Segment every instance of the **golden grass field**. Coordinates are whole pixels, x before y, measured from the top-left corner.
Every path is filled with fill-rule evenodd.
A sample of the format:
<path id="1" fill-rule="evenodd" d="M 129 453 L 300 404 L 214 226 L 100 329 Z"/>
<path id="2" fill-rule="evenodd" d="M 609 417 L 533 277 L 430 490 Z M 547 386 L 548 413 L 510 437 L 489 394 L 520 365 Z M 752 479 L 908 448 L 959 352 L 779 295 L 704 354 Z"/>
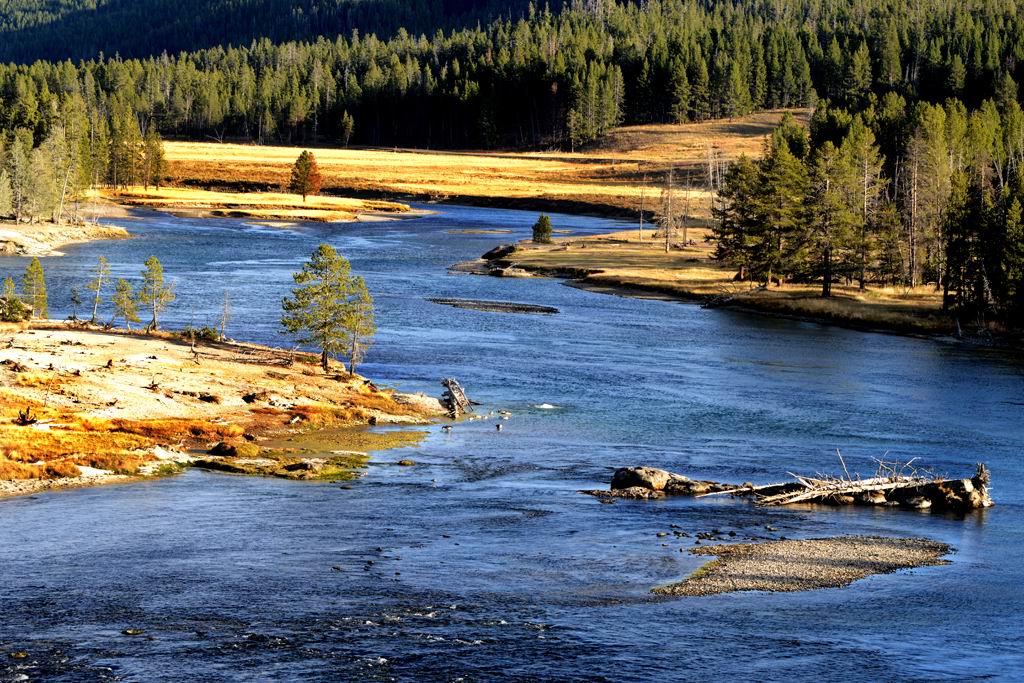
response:
<path id="1" fill-rule="evenodd" d="M 323 176 L 323 190 L 332 194 L 365 193 L 443 200 L 492 203 L 496 205 L 561 204 L 599 211 L 637 210 L 644 193 L 648 208 L 656 202 L 659 190 L 654 179 L 645 186 L 644 177 L 662 173 L 670 166 L 675 167 L 681 184 L 689 173 L 695 186 L 702 185 L 709 148 L 728 161 L 742 154 L 759 157 L 765 140 L 784 114 L 783 110 L 758 113 L 735 119 L 692 124 L 633 126 L 616 129 L 591 148 L 580 152 L 443 152 L 411 150 L 312 148 Z M 267 187 L 282 187 L 299 152 L 298 148 L 205 142 L 166 142 L 166 153 L 171 183 L 211 187 L 235 186 L 241 183 Z M 696 216 L 706 215 L 710 197 L 704 190 L 692 190 Z M 799 120 L 808 121 L 809 110 L 792 110 Z"/>
<path id="2" fill-rule="evenodd" d="M 909 332 L 942 333 L 951 331 L 951 321 L 939 314 L 942 294 L 929 284 L 912 289 L 874 286 L 862 291 L 855 286 L 833 285 L 831 299 L 820 298 L 820 284 L 785 284 L 757 292 L 755 283 L 734 281 L 735 271 L 712 260 L 713 245 L 705 241 L 709 229 L 697 226 L 689 228 L 687 237 L 693 244 L 675 247 L 666 253 L 663 239 L 656 239 L 652 230 L 645 230 L 641 240 L 637 230 L 577 238 L 559 238 L 549 245 L 537 245 L 529 241 L 520 242 L 514 253 L 501 260 L 505 263 L 540 274 L 575 276 L 580 287 L 612 293 L 626 293 L 703 301 L 733 297 L 735 305 L 766 312 L 799 316 L 854 326 Z"/>
<path id="3" fill-rule="evenodd" d="M 178 213 L 256 219 L 268 221 L 309 221 L 328 222 L 357 220 L 368 215 L 375 217 L 396 216 L 410 212 L 410 207 L 402 203 L 326 196 L 309 196 L 305 200 L 299 195 L 281 192 L 230 192 L 205 190 L 188 187 L 134 187 L 127 189 L 111 189 L 98 192 L 99 197 L 127 206 L 170 210 Z"/>

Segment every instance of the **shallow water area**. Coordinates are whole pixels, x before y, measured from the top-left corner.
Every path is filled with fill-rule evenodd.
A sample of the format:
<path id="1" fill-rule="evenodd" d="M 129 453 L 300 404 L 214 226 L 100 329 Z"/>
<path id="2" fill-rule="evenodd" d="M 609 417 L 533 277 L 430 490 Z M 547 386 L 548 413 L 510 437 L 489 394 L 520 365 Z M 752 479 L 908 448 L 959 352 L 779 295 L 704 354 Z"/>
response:
<path id="1" fill-rule="evenodd" d="M 67 247 L 65 257 L 44 259 L 53 316 L 70 313 L 67 290 L 85 282 L 98 254 L 108 256 L 114 277 L 137 277 L 147 255 L 158 254 L 179 292 L 165 326 L 213 324 L 226 289 L 232 300 L 234 338 L 290 345 L 278 332 L 279 304 L 300 264 L 321 240 L 347 255 L 375 295 L 380 333 L 360 371 L 380 383 L 439 396 L 441 377 L 457 377 L 488 419 L 458 423 L 446 434 L 435 424 L 419 445 L 374 455 L 364 478 L 346 483 L 282 481 L 196 471 L 160 480 L 0 500 L 0 680 L 108 681 L 393 680 L 620 680 L 738 678 L 809 680 L 883 679 L 948 680 L 1024 678 L 1024 657 L 1019 651 L 1024 575 L 1017 558 L 1024 543 L 1024 362 L 1008 353 L 674 303 L 599 295 L 543 279 L 504 279 L 447 274 L 446 266 L 530 233 L 534 213 L 445 206 L 435 215 L 397 222 L 267 227 L 232 219 L 206 220 L 147 214 L 124 222 L 134 239 Z M 959 517 L 879 509 L 802 507 L 765 510 L 726 497 L 604 503 L 575 491 L 605 486 L 614 467 L 647 463 L 699 478 L 765 483 L 786 479 L 786 472 L 835 472 L 839 447 L 851 469 L 872 473 L 875 458 L 910 460 L 943 474 L 966 477 L 980 460 L 990 465 L 997 508 Z M 792 594 L 740 593 L 703 598 L 659 599 L 648 590 L 694 571 L 707 559 L 688 554 L 697 531 L 736 531 L 736 541 L 856 534 L 924 536 L 952 545 L 952 564 L 866 578 L 847 588 Z M 558 315 L 520 315 L 438 306 L 426 297 L 510 301 L 556 307 Z M 625 228 L 615 220 L 553 215 L 554 227 L 582 234 Z M 0 272 L 23 271 L 25 260 L 4 256 Z M 658 537 L 674 525 L 691 537 Z M 511 229 L 507 236 L 466 232 Z"/>

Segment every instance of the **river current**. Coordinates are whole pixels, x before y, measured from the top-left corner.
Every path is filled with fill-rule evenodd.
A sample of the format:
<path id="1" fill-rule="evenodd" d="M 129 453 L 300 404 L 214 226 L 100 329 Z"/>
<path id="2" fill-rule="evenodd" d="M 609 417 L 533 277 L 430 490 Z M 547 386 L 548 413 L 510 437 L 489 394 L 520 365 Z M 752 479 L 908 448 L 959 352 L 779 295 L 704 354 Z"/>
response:
<path id="1" fill-rule="evenodd" d="M 174 478 L 0 500 L 0 681 L 667 680 L 1024 680 L 1024 565 L 1024 363 L 1010 354 L 948 342 L 900 337 L 663 301 L 629 299 L 581 291 L 547 279 L 512 280 L 447 274 L 446 266 L 528 234 L 534 213 L 444 206 L 432 216 L 395 222 L 272 228 L 230 219 L 202 220 L 147 214 L 121 222 L 135 238 L 67 247 L 65 256 L 44 259 L 53 318 L 69 314 L 68 287 L 83 284 L 98 254 L 108 256 L 115 277 L 137 277 L 146 256 L 158 255 L 179 296 L 166 316 L 165 327 L 214 324 L 227 289 L 233 312 L 229 336 L 269 344 L 290 344 L 278 331 L 280 304 L 298 267 L 321 240 L 333 244 L 366 279 L 376 301 L 379 333 L 361 373 L 399 389 L 440 394 L 440 378 L 457 377 L 477 402 L 513 413 L 499 433 L 493 420 L 458 424 L 448 435 L 435 426 L 421 446 L 375 455 L 364 478 L 350 484 L 302 483 L 191 471 Z M 966 477 L 981 460 L 991 468 L 996 507 L 961 518 L 939 514 L 857 508 L 764 510 L 725 498 L 603 503 L 576 490 L 606 486 L 614 466 L 648 464 L 702 478 L 765 483 L 787 479 L 787 472 L 835 472 L 839 447 L 849 467 L 869 475 L 876 459 L 909 460 L 940 473 Z M 791 594 L 742 593 L 702 598 L 655 599 L 649 588 L 687 575 L 707 559 L 688 554 L 694 539 L 656 536 L 674 524 L 686 532 L 735 531 L 738 539 L 870 534 L 926 536 L 953 545 L 951 564 L 867 578 L 846 588 Z M 556 315 L 524 315 L 456 309 L 427 302 L 427 296 L 489 299 L 557 306 Z M 613 220 L 555 215 L 554 226 L 581 234 L 624 228 Z M 22 271 L 26 260 L 0 257 L 0 273 Z M 450 232 L 469 229 L 511 230 L 502 235 Z M 417 467 L 395 467 L 400 458 L 414 459 Z"/>

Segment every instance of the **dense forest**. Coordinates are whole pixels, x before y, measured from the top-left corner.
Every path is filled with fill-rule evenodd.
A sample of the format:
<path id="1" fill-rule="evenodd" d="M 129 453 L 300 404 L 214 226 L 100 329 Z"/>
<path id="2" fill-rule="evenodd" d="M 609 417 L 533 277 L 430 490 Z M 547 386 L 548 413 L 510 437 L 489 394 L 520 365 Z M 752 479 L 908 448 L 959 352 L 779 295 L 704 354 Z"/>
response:
<path id="1" fill-rule="evenodd" d="M 112 58 L 82 62 L 44 62 L 0 68 L 0 127 L 28 129 L 41 139 L 64 98 L 81 97 L 88 108 L 105 114 L 123 104 L 138 113 L 143 128 L 152 120 L 163 133 L 298 142 L 341 139 L 344 119 L 354 123 L 352 141 L 359 144 L 443 147 L 568 146 L 587 142 L 618 122 L 678 121 L 737 115 L 761 107 L 812 106 L 820 96 L 839 106 L 860 107 L 888 92 L 937 103 L 956 96 L 971 110 L 996 94 L 1005 76 L 1020 81 L 1023 21 L 1013 2 L 974 0 L 964 3 L 924 0 L 910 8 L 893 0 L 786 0 L 782 2 L 706 2 L 663 0 L 640 5 L 595 2 L 559 13 L 530 9 L 524 20 L 497 19 L 484 26 L 418 37 L 401 30 L 389 39 L 358 35 L 279 45 L 263 39 L 245 46 L 131 60 Z"/>
<path id="2" fill-rule="evenodd" d="M 389 37 L 401 28 L 416 34 L 489 23 L 494 18 L 520 19 L 527 7 L 528 0 L 501 2 L 493 0 L 0 0 L 0 61 L 31 62 L 37 60 L 89 59 L 103 54 L 127 57 L 144 57 L 164 52 L 173 53 L 215 46 L 246 45 L 261 37 L 280 42 L 359 32 Z"/>
<path id="3" fill-rule="evenodd" d="M 720 257 L 756 280 L 821 280 L 823 296 L 836 279 L 905 285 L 932 283 L 943 290 L 949 311 L 1019 324 L 1024 314 L 1021 204 L 1024 200 L 1024 123 L 1017 84 L 1024 75 L 1024 13 L 1013 0 L 921 0 L 911 6 L 891 0 L 776 0 L 760 2 L 657 0 L 641 5 L 594 0 L 559 12 L 529 6 L 521 20 L 498 18 L 484 25 L 415 36 L 400 28 L 390 39 L 360 34 L 276 44 L 264 38 L 242 46 L 133 59 L 107 58 L 0 66 L 0 160 L 13 180 L 13 160 L 40 148 L 59 159 L 75 158 L 77 182 L 117 184 L 153 180 L 144 142 L 159 133 L 201 138 L 436 147 L 576 147 L 621 123 L 677 122 L 736 116 L 761 108 L 815 106 L 810 135 L 789 123 L 777 132 L 762 161 L 740 160 L 727 173 L 718 202 Z"/>

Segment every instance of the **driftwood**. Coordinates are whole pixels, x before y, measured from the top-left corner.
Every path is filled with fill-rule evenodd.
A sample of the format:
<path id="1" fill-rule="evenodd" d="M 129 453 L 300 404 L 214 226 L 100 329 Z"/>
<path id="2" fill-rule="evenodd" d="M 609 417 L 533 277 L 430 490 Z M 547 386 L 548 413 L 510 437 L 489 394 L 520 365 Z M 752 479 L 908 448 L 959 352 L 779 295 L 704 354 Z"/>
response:
<path id="1" fill-rule="evenodd" d="M 442 394 L 441 401 L 448 411 L 449 415 L 452 419 L 457 419 L 467 412 L 472 412 L 472 403 L 466 396 L 464 391 L 458 381 L 453 378 L 444 378 L 441 383 L 445 388 L 445 392 Z"/>
<path id="2" fill-rule="evenodd" d="M 712 297 L 706 300 L 701 307 L 708 309 L 724 307 L 733 303 L 737 300 L 745 296 L 763 291 L 767 289 L 767 285 L 760 285 L 758 287 L 733 294 L 725 294 Z"/>
<path id="3" fill-rule="evenodd" d="M 850 474 L 839 454 L 844 473 L 843 477 L 822 475 L 810 477 L 791 474 L 796 482 L 761 488 L 754 492 L 759 505 L 769 506 L 808 502 L 834 504 L 898 505 L 918 509 L 952 509 L 960 511 L 988 507 L 993 504 L 988 493 L 990 475 L 984 463 L 978 463 L 974 477 L 962 479 L 945 479 L 913 467 L 913 460 L 906 463 L 876 461 L 878 466 L 874 476 L 865 479 Z"/>
<path id="4" fill-rule="evenodd" d="M 879 461 L 875 475 L 869 478 L 850 475 L 840 455 L 844 476 L 817 475 L 813 477 L 791 474 L 795 481 L 757 486 L 750 484 L 732 485 L 709 481 L 695 481 L 681 475 L 649 467 L 620 468 L 614 473 L 609 490 L 581 491 L 599 497 L 646 499 L 674 495 L 686 495 L 701 497 L 725 494 L 750 497 L 760 506 L 772 506 L 799 503 L 816 503 L 834 505 L 860 505 L 901 507 L 907 509 L 929 509 L 962 512 L 989 507 L 994 504 L 989 495 L 990 474 L 984 464 L 978 463 L 974 477 L 961 479 L 942 478 L 912 466 L 913 461 L 901 464 Z"/>

